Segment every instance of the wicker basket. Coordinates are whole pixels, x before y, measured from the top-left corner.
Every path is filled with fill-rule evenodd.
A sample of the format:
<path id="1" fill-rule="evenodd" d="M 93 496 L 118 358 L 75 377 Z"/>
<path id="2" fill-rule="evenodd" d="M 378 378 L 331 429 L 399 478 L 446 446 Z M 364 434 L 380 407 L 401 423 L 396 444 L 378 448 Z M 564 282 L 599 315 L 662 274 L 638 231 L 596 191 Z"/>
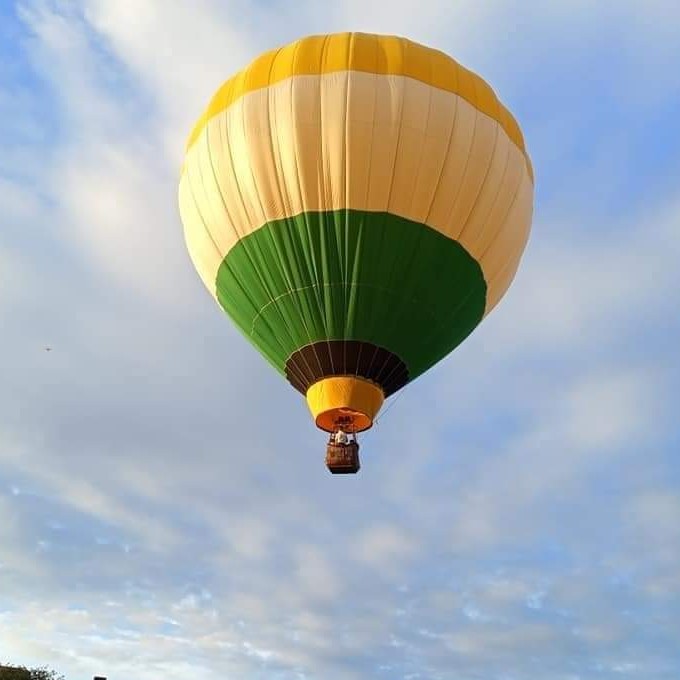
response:
<path id="1" fill-rule="evenodd" d="M 346 444 L 340 444 L 330 443 L 327 445 L 326 460 L 326 464 L 331 473 L 336 474 L 351 474 L 356 473 L 360 470 L 359 449 L 359 445 L 355 440 Z"/>

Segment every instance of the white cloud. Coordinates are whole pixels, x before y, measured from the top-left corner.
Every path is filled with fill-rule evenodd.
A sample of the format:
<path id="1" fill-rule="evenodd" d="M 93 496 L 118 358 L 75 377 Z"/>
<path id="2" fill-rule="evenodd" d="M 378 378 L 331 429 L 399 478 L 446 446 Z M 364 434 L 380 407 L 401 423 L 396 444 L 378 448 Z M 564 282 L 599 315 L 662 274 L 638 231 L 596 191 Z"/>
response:
<path id="1" fill-rule="evenodd" d="M 656 565 L 663 569 L 664 574 L 657 574 L 656 578 L 661 577 L 657 583 L 667 576 L 666 572 L 670 570 L 671 579 L 667 580 L 669 587 L 674 583 L 679 594 L 680 579 L 678 577 L 678 565 L 680 565 L 680 493 L 675 489 L 662 489 L 649 489 L 633 499 L 626 514 L 626 525 L 631 556 L 642 553 L 654 556 Z"/>
<path id="2" fill-rule="evenodd" d="M 30 276 L 23 258 L 12 251 L 0 247 L 0 306 L 2 317 L 0 318 L 5 318 L 15 305 L 19 304 L 25 297 L 27 288 L 30 284 Z"/>
<path id="3" fill-rule="evenodd" d="M 559 635 L 553 627 L 543 624 L 529 624 L 516 629 L 477 628 L 473 630 L 448 635 L 446 639 L 446 646 L 457 654 L 470 657 L 482 657 L 492 649 L 495 657 L 503 659 L 509 655 L 515 657 L 518 651 L 522 649 L 522 656 L 536 652 L 549 644 L 554 650 L 559 641 Z"/>
<path id="4" fill-rule="evenodd" d="M 404 567 L 418 549 L 417 541 L 406 531 L 400 527 L 388 524 L 370 526 L 360 532 L 354 541 L 353 555 L 355 559 L 368 565 L 380 572 L 389 574 Z"/>
<path id="5" fill-rule="evenodd" d="M 598 227 L 594 223 L 588 232 L 576 231 L 570 224 L 559 224 L 557 229 L 539 218 L 534 227 L 532 239 L 522 267 L 507 299 L 485 323 L 493 327 L 489 332 L 491 341 L 502 343 L 499 355 L 505 361 L 509 352 L 551 354 L 598 352 L 598 356 L 620 343 L 631 333 L 641 330 L 639 325 L 661 323 L 673 305 L 669 294 L 678 284 L 678 272 L 674 265 L 680 252 L 680 243 L 675 226 L 680 218 L 680 208 L 676 196 L 651 214 L 639 215 Z"/>
<path id="6" fill-rule="evenodd" d="M 324 601 L 335 601 L 340 597 L 344 587 L 344 579 L 333 559 L 328 557 L 320 548 L 312 544 L 296 546 L 295 557 L 297 580 L 295 586 L 311 598 Z"/>

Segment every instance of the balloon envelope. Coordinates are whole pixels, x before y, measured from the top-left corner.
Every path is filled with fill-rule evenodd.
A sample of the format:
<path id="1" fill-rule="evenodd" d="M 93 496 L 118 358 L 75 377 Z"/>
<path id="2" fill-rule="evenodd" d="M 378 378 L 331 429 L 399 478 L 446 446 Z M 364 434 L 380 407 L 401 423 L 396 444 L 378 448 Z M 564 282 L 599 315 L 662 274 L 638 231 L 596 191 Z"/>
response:
<path id="1" fill-rule="evenodd" d="M 306 398 L 318 426 L 331 431 L 343 416 L 356 431 L 369 428 L 384 399 L 440 361 L 465 339 L 505 294 L 516 272 L 529 235 L 533 202 L 533 171 L 518 124 L 482 79 L 442 53 L 399 37 L 346 33 L 309 37 L 262 55 L 220 88 L 190 135 L 179 187 L 179 203 L 188 250 L 201 278 L 220 306 L 267 359 Z"/>

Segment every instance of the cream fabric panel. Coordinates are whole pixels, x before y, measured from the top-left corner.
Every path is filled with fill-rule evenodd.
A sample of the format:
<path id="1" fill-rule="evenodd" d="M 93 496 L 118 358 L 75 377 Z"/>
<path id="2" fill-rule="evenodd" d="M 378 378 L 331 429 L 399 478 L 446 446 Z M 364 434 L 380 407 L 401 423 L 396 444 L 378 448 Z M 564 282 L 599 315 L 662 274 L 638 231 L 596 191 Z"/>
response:
<path id="1" fill-rule="evenodd" d="M 479 260 L 487 282 L 487 297 L 485 315 L 493 309 L 508 289 L 517 271 L 521 257 L 529 237 L 530 228 L 533 210 L 533 184 L 528 174 L 525 174 L 511 206 L 496 236 Z"/>
<path id="2" fill-rule="evenodd" d="M 205 213 L 200 221 L 191 216 L 186 227 L 189 248 L 196 247 L 206 269 L 203 278 L 214 281 L 220 263 L 206 255 L 205 237 L 188 232 L 207 230 L 222 257 L 242 238 L 267 222 L 303 212 L 348 208 L 388 212 L 425 224 L 460 242 L 481 264 L 487 283 L 487 313 L 496 304 L 512 280 L 527 238 L 530 224 L 533 188 L 524 154 L 495 120 L 480 112 L 464 98 L 403 76 L 341 71 L 323 75 L 298 76 L 247 94 L 209 122 L 188 153 L 180 186 L 188 181 L 194 194 L 204 196 Z M 190 194 L 180 188 L 180 202 L 190 200 Z"/>
<path id="3" fill-rule="evenodd" d="M 179 189 L 179 198 L 181 218 L 183 224 L 186 243 L 191 259 L 203 282 L 213 296 L 216 296 L 216 275 L 223 257 L 207 228 L 191 191 L 188 175 L 185 173 L 182 178 Z"/>

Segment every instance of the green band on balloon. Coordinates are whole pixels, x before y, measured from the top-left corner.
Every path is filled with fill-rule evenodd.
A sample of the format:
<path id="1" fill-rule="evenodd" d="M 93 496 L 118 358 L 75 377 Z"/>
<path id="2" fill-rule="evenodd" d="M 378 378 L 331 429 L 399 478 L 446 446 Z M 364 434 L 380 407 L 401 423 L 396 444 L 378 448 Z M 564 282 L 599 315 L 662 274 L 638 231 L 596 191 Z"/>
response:
<path id="1" fill-rule="evenodd" d="M 307 213 L 269 223 L 239 241 L 223 261 L 217 274 L 217 297 L 224 310 L 265 357 L 283 374 L 288 357 L 308 344 L 324 340 L 359 340 L 387 349 L 405 363 L 411 381 L 459 345 L 479 323 L 484 315 L 486 286 L 480 266 L 459 243 L 426 226 L 387 213 L 341 210 Z"/>

